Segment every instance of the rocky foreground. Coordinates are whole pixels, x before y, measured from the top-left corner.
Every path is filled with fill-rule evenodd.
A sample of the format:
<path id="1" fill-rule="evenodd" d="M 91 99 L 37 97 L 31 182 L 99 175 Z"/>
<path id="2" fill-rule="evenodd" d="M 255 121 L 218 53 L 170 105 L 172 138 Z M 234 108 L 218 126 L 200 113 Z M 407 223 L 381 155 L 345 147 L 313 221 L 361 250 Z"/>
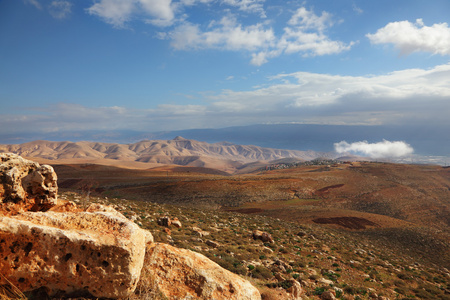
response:
<path id="1" fill-rule="evenodd" d="M 181 249 L 162 243 L 154 243 L 152 233 L 141 228 L 111 207 L 92 203 L 87 209 L 82 209 L 72 202 L 58 200 L 57 176 L 51 166 L 43 165 L 27 160 L 15 154 L 0 154 L 0 284 L 3 288 L 4 296 L 13 297 L 19 293 L 37 297 L 66 297 L 127 298 L 134 294 L 137 285 L 148 287 L 148 292 L 161 298 L 174 299 L 261 299 L 260 293 L 251 283 L 239 276 L 221 267 L 201 254 L 185 249 Z"/>

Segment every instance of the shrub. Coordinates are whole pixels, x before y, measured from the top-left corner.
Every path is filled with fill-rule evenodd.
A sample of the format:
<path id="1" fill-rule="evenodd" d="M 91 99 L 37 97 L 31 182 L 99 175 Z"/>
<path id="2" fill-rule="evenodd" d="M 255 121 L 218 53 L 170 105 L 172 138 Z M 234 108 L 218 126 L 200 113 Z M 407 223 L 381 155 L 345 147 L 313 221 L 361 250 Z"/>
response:
<path id="1" fill-rule="evenodd" d="M 354 288 L 350 286 L 346 286 L 344 289 L 345 293 L 352 295 L 354 295 L 356 292 L 355 288 Z"/>
<path id="2" fill-rule="evenodd" d="M 408 274 L 404 273 L 401 273 L 397 274 L 397 277 L 403 280 L 409 280 L 410 278 Z"/>
<path id="3" fill-rule="evenodd" d="M 399 294 L 405 295 L 407 293 L 406 289 L 399 287 L 397 287 L 393 290 Z"/>
<path id="4" fill-rule="evenodd" d="M 263 266 L 257 266 L 252 270 L 251 274 L 252 272 L 253 277 L 260 279 L 265 280 L 272 278 L 273 276 L 272 272 L 267 268 Z"/>
<path id="5" fill-rule="evenodd" d="M 315 295 L 321 295 L 325 292 L 325 288 L 323 287 L 316 287 L 313 293 Z"/>
<path id="6" fill-rule="evenodd" d="M 292 287 L 293 285 L 293 283 L 291 281 L 287 280 L 276 283 L 269 283 L 265 285 L 271 288 L 274 288 L 281 287 L 286 290 Z"/>

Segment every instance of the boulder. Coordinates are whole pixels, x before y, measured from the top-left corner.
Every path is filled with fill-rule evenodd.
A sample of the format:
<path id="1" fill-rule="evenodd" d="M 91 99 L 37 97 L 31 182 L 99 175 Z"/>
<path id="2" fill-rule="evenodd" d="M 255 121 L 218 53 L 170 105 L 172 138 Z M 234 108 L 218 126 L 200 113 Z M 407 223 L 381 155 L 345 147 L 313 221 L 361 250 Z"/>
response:
<path id="1" fill-rule="evenodd" d="M 208 240 L 207 239 L 206 244 L 211 247 L 216 248 L 220 247 L 220 244 L 218 242 L 210 240 Z"/>
<path id="2" fill-rule="evenodd" d="M 199 228 L 194 226 L 193 228 L 192 226 L 192 230 L 200 237 L 209 236 L 211 232 L 205 231 Z"/>
<path id="3" fill-rule="evenodd" d="M 165 216 L 167 217 L 162 217 L 158 219 L 157 224 L 161 226 L 168 227 L 171 225 L 171 221 L 169 217 Z"/>
<path id="4" fill-rule="evenodd" d="M 291 299 L 294 300 L 301 300 L 303 295 L 305 294 L 305 290 L 302 287 L 300 283 L 296 280 L 291 280 L 289 281 L 293 284 L 292 285 L 288 290 L 288 291 L 291 295 Z"/>
<path id="5" fill-rule="evenodd" d="M 93 205 L 83 212 L 58 212 L 54 211 L 40 212 L 27 212 L 7 217 L 0 217 L 0 273 L 5 277 L 0 277 L 0 285 L 7 283 L 6 279 L 19 288 L 23 292 L 44 288 L 50 296 L 88 296 L 112 298 L 128 297 L 133 292 L 139 279 L 144 260 L 146 244 L 153 241 L 151 234 L 137 226 L 111 207 L 99 205 Z"/>
<path id="6" fill-rule="evenodd" d="M 258 239 L 264 242 L 273 243 L 274 241 L 272 237 L 269 233 L 258 230 L 254 230 L 252 234 L 253 239 L 257 240 Z"/>
<path id="7" fill-rule="evenodd" d="M 334 294 L 333 291 L 326 291 L 322 293 L 321 298 L 323 300 L 334 300 L 336 299 Z"/>
<path id="8" fill-rule="evenodd" d="M 333 281 L 328 279 L 322 278 L 321 278 L 316 281 L 320 284 L 327 285 L 333 285 L 334 283 Z"/>
<path id="9" fill-rule="evenodd" d="M 297 236 L 301 237 L 305 237 L 307 235 L 306 232 L 302 231 L 299 231 L 297 234 Z"/>
<path id="10" fill-rule="evenodd" d="M 181 228 L 182 226 L 182 225 L 178 218 L 176 217 L 171 220 L 171 225 L 172 225 L 177 228 Z"/>
<path id="11" fill-rule="evenodd" d="M 52 167 L 48 165 L 43 165 L 23 158 L 15 154 L 9 153 L 0 153 L 0 203 L 4 211 L 8 211 L 14 213 L 30 210 L 47 210 L 57 204 L 57 194 L 58 190 L 57 183 L 57 176 Z"/>
<path id="12" fill-rule="evenodd" d="M 143 269 L 143 273 L 148 274 L 148 278 L 152 281 L 159 293 L 168 299 L 237 299 L 242 300 L 261 299 L 259 291 L 246 280 L 235 274 L 229 271 L 224 269 L 214 262 L 200 254 L 189 250 L 176 248 L 166 244 L 158 243 L 154 243 L 147 246 L 147 251 Z"/>

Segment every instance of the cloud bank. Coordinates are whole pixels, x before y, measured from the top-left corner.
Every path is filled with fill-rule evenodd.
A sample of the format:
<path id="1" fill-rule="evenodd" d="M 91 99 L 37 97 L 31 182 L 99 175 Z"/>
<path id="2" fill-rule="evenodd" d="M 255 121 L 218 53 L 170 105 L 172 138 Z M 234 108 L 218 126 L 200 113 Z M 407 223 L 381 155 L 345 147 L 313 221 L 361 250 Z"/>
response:
<path id="1" fill-rule="evenodd" d="M 117 28 L 126 28 L 131 21 L 137 20 L 160 27 L 159 38 L 170 40 L 170 44 L 175 50 L 184 51 L 206 49 L 212 49 L 224 51 L 241 51 L 248 52 L 251 58 L 250 64 L 259 66 L 280 55 L 297 53 L 303 56 L 319 56 L 337 54 L 349 50 L 356 42 L 346 42 L 334 40 L 327 35 L 327 30 L 336 24 L 333 15 L 327 12 L 317 14 L 312 10 L 301 7 L 295 10 L 280 32 L 276 31 L 274 26 L 275 20 L 269 20 L 263 5 L 265 1 L 261 0 L 184 0 L 176 2 L 169 0 L 100 0 L 85 10 L 90 14 L 99 18 Z M 188 11 L 190 7 L 203 5 L 207 7 L 213 3 L 219 7 L 223 8 L 223 17 L 219 20 L 211 19 L 201 23 L 196 23 L 190 20 Z M 245 25 L 238 20 L 238 15 L 242 13 L 257 15 L 257 21 L 252 24 Z"/>
<path id="2" fill-rule="evenodd" d="M 345 141 L 343 141 L 334 144 L 335 151 L 338 153 L 347 153 L 349 152 L 354 154 L 366 156 L 377 159 L 382 158 L 397 158 L 406 156 L 412 154 L 414 150 L 410 145 L 402 141 L 392 141 L 383 140 L 382 142 L 374 143 L 369 143 L 366 141 L 355 142 L 350 144 Z"/>
<path id="3" fill-rule="evenodd" d="M 283 29 L 283 34 L 277 34 L 274 28 L 263 22 L 247 26 L 238 23 L 236 18 L 227 16 L 222 18 L 219 22 L 212 21 L 206 30 L 202 30 L 200 25 L 185 22 L 167 34 L 162 36 L 171 40 L 172 47 L 178 50 L 203 49 L 216 49 L 236 51 L 241 50 L 250 52 L 252 58 L 250 63 L 257 66 L 267 63 L 269 59 L 285 54 L 299 53 L 304 56 L 319 56 L 337 54 L 349 50 L 356 42 L 345 43 L 333 40 L 327 36 L 326 30 L 334 25 L 332 14 L 323 11 L 320 16 L 301 6 L 294 13 Z"/>
<path id="4" fill-rule="evenodd" d="M 222 51 L 241 51 L 250 57 L 250 64 L 260 66 L 281 55 L 299 54 L 303 57 L 312 57 L 338 54 L 351 50 L 359 41 L 345 41 L 331 37 L 330 33 L 335 32 L 335 27 L 344 21 L 326 11 L 318 12 L 302 6 L 283 13 L 291 16 L 287 19 L 276 14 L 268 16 L 267 12 L 273 10 L 274 6 L 267 4 L 265 0 L 97 0 L 84 9 L 87 14 L 97 17 L 116 28 L 129 28 L 132 24 L 141 23 L 155 26 L 159 38 L 168 40 L 171 47 L 179 51 L 188 51 L 212 49 Z M 442 55 L 450 55 L 450 28 L 446 22 L 426 26 L 421 18 L 414 22 L 406 21 L 391 22 L 373 33 L 365 34 L 372 44 L 393 44 L 404 56 L 416 52 L 425 52 Z M 63 19 L 70 15 L 72 7 L 76 2 L 65 0 L 53 0 L 48 7 L 49 12 L 54 18 Z M 197 12 L 206 9 L 201 21 L 190 17 L 193 6 Z M 44 9 L 39 0 L 23 0 L 39 9 Z M 214 16 L 207 12 L 213 7 L 218 10 Z M 353 5 L 353 9 L 356 14 L 361 14 L 362 10 Z"/>
<path id="5" fill-rule="evenodd" d="M 450 128 L 450 120 L 447 115 L 450 110 L 450 63 L 430 69 L 409 69 L 376 76 L 347 76 L 302 72 L 272 76 L 267 86 L 242 91 L 226 90 L 216 93 L 208 91 L 197 91 L 195 103 L 187 95 L 183 105 L 165 104 L 138 110 L 125 107 L 86 107 L 81 105 L 61 102 L 50 106 L 18 109 L 17 112 L 0 113 L 0 132 L 9 132 L 13 130 L 31 130 L 35 131 L 104 129 L 102 128 L 145 130 L 156 131 L 195 128 L 221 127 L 267 123 L 284 123 L 291 122 L 307 124 L 352 125 L 416 125 L 430 128 L 437 126 Z"/>
<path id="6" fill-rule="evenodd" d="M 450 55 L 450 29 L 447 23 L 434 24 L 426 27 L 422 19 L 417 19 L 415 23 L 407 21 L 393 22 L 389 23 L 384 27 L 380 29 L 374 34 L 366 34 L 372 44 L 392 44 L 400 50 L 401 54 L 407 55 L 416 52 L 428 52 L 433 54 Z"/>
<path id="7" fill-rule="evenodd" d="M 171 0 L 100 0 L 86 10 L 89 14 L 97 16 L 117 28 L 122 28 L 126 27 L 126 23 L 137 17 L 141 18 L 145 22 L 159 26 L 169 26 L 174 22 L 175 18 L 174 7 Z"/>

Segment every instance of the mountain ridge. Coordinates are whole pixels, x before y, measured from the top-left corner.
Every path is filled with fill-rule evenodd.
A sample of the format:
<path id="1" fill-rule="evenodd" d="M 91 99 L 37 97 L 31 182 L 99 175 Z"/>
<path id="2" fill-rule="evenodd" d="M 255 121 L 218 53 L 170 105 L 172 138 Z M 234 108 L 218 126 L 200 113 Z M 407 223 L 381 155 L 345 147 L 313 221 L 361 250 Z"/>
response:
<path id="1" fill-rule="evenodd" d="M 228 170 L 241 167 L 246 164 L 261 161 L 268 162 L 283 159 L 294 159 L 300 161 L 305 161 L 320 158 L 327 158 L 331 159 L 338 158 L 338 153 L 292 150 L 268 148 L 251 145 L 237 145 L 229 142 L 209 143 L 188 139 L 178 136 L 171 140 L 145 140 L 135 143 L 127 144 L 92 142 L 87 141 L 73 142 L 66 141 L 60 142 L 39 140 L 21 144 L 0 145 L 0 152 L 12 152 L 22 156 L 52 160 L 102 160 L 106 159 L 111 160 L 163 164 L 172 164 L 184 166 L 215 168 Z"/>

